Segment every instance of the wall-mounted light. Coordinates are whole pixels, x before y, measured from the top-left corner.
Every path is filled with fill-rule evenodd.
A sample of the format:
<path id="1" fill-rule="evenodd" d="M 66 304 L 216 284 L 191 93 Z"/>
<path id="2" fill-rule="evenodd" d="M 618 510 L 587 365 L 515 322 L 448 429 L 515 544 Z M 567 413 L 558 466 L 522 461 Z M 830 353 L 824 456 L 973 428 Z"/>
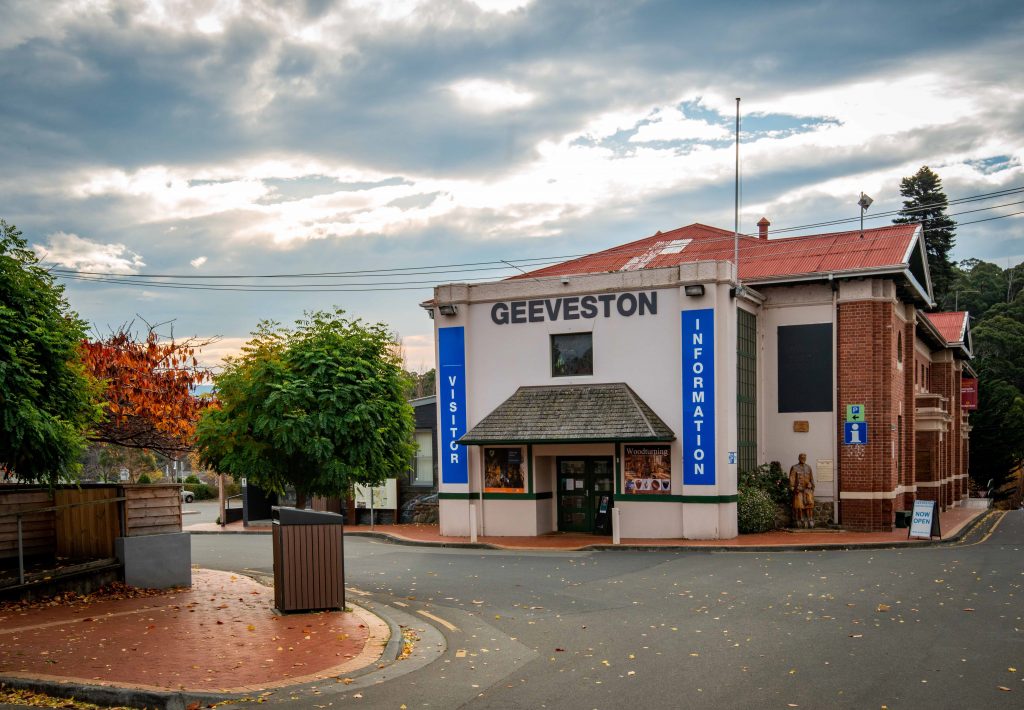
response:
<path id="1" fill-rule="evenodd" d="M 695 297 L 703 296 L 705 293 L 705 289 L 703 284 L 697 284 L 693 285 L 686 285 L 684 288 L 684 292 L 686 296 Z"/>
<path id="2" fill-rule="evenodd" d="M 561 279 L 561 284 L 563 285 L 567 285 L 571 282 L 567 276 L 562 276 Z"/>
<path id="3" fill-rule="evenodd" d="M 438 309 L 441 315 L 448 316 L 453 316 L 457 315 L 457 306 L 454 304 L 444 304 L 440 305 Z"/>

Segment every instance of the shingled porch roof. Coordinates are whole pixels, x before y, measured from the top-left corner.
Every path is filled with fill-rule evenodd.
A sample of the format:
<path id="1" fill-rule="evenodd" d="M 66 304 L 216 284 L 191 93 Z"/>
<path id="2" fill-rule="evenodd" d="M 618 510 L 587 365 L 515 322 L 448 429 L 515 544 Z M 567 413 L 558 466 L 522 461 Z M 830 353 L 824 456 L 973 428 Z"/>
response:
<path id="1" fill-rule="evenodd" d="M 458 444 L 575 443 L 622 442 L 667 442 L 675 440 L 675 434 L 626 383 L 605 384 L 565 385 L 521 387 L 462 437 Z"/>

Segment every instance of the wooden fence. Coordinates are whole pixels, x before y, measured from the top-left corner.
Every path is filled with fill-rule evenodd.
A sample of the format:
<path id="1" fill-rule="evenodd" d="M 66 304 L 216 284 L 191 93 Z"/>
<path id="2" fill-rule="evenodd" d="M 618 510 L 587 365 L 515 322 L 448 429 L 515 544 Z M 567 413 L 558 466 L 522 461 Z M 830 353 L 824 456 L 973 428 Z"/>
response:
<path id="1" fill-rule="evenodd" d="M 0 559 L 18 558 L 18 536 L 16 516 L 5 514 L 50 507 L 53 505 L 53 497 L 50 491 L 43 489 L 25 489 L 13 495 L 7 492 L 7 487 L 1 487 L 0 492 Z M 52 511 L 48 512 L 29 513 L 22 516 L 22 536 L 24 555 L 29 556 L 52 554 L 56 548 L 55 519 Z"/>
<path id="2" fill-rule="evenodd" d="M 180 486 L 175 484 L 137 485 L 83 484 L 79 486 L 61 486 L 50 489 L 21 486 L 0 486 L 0 561 L 18 558 L 17 513 L 22 512 L 22 547 L 25 557 L 51 556 L 77 560 L 114 558 L 114 540 L 120 536 L 128 537 L 181 531 L 182 525 Z"/>

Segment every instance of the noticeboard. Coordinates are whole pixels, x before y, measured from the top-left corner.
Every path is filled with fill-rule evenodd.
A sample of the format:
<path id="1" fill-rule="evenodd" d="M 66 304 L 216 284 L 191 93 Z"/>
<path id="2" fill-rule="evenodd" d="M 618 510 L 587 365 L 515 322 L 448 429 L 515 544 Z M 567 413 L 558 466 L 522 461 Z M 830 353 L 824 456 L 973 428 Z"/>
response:
<path id="1" fill-rule="evenodd" d="M 939 525 L 939 517 L 935 511 L 935 501 L 927 500 L 916 500 L 913 509 L 910 529 L 907 537 L 922 537 L 926 538 L 941 537 L 941 533 Z"/>
<path id="2" fill-rule="evenodd" d="M 388 478 L 383 485 L 372 488 L 358 484 L 354 484 L 354 499 L 356 508 L 362 508 L 380 510 L 385 509 L 398 509 L 397 482 L 395 478 Z"/>

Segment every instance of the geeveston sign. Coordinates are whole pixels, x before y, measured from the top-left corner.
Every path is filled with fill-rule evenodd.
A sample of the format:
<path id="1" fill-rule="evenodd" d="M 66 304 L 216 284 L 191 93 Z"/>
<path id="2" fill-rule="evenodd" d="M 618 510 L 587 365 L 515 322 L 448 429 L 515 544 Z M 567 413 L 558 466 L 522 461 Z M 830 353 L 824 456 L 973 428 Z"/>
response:
<path id="1" fill-rule="evenodd" d="M 657 314 L 657 291 L 561 297 L 557 298 L 515 301 L 494 303 L 491 309 L 491 320 L 498 325 L 527 323 L 564 320 L 591 319 L 600 317 L 609 318 L 614 313 L 624 317 L 636 315 Z"/>

